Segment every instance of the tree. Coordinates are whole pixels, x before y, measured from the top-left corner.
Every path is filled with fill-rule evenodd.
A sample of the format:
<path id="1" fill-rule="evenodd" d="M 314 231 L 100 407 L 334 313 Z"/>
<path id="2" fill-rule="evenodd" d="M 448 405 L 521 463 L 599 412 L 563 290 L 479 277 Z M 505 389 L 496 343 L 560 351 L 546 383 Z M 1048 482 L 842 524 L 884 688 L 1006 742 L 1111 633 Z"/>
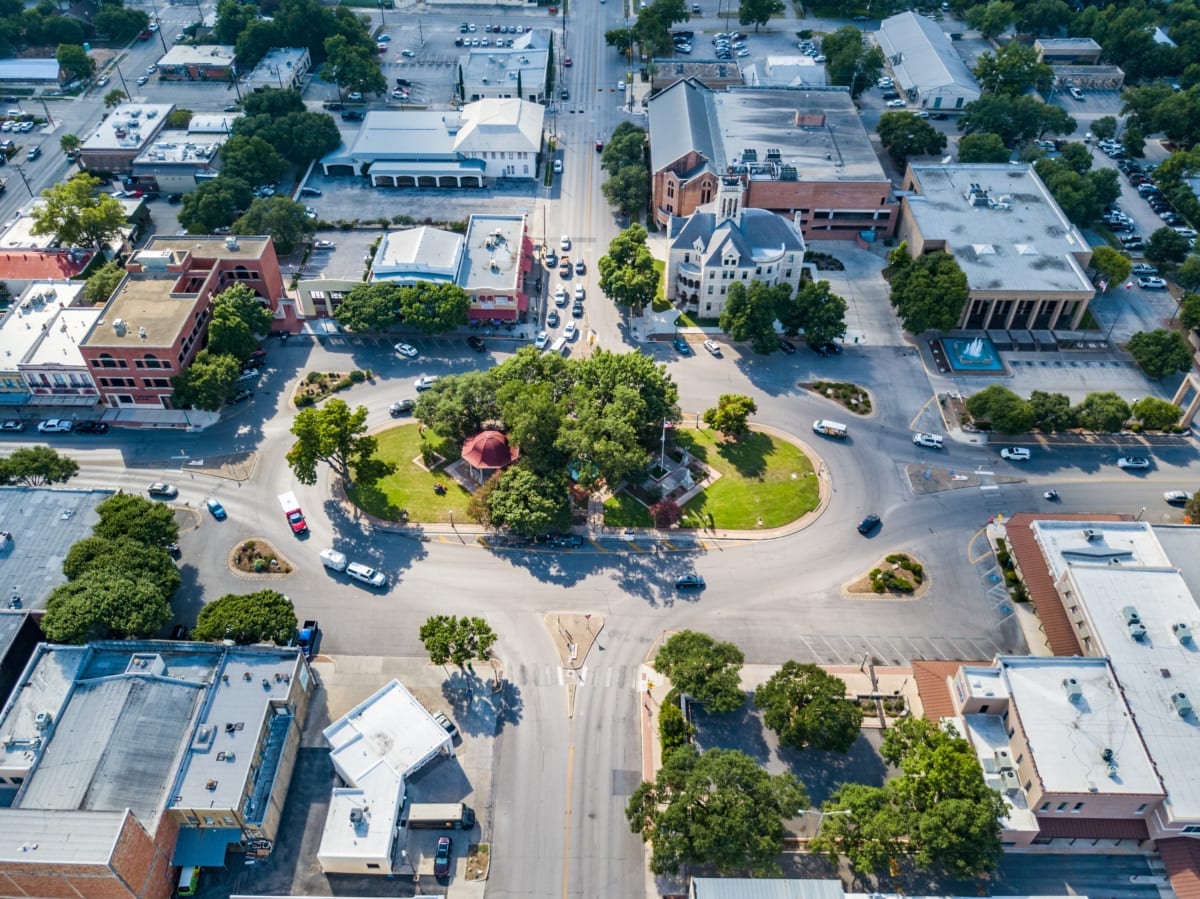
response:
<path id="1" fill-rule="evenodd" d="M 643 164 L 632 164 L 621 168 L 601 184 L 601 192 L 607 202 L 623 212 L 636 216 L 645 209 L 649 196 L 649 171 Z"/>
<path id="2" fill-rule="evenodd" d="M 73 544 L 63 562 L 63 570 L 69 580 L 79 579 L 89 572 L 99 570 L 109 570 L 114 574 L 146 579 L 158 588 L 164 601 L 168 601 L 183 581 L 173 560 L 166 549 L 141 543 L 130 537 L 120 537 L 115 540 L 96 536 L 89 536 Z"/>
<path id="3" fill-rule="evenodd" d="M 1157 380 L 1169 374 L 1186 371 L 1192 367 L 1192 349 L 1180 332 L 1159 328 L 1153 331 L 1135 333 L 1129 340 L 1127 347 L 1130 353 L 1148 378 Z"/>
<path id="4" fill-rule="evenodd" d="M 624 120 L 614 129 L 601 153 L 601 167 L 611 175 L 616 175 L 620 170 L 629 166 L 645 166 L 645 152 L 646 134 L 645 129 Z M 625 209 L 634 208 L 626 205 Z"/>
<path id="5" fill-rule="evenodd" d="M 399 318 L 406 326 L 415 328 L 426 334 L 435 334 L 451 331 L 466 324 L 471 303 L 471 296 L 457 284 L 447 283 L 420 282 L 402 287 L 399 293 Z"/>
<path id="6" fill-rule="evenodd" d="M 884 872 L 906 856 L 916 868 L 942 871 L 963 879 L 995 871 L 1002 856 L 1000 835 L 1005 806 L 998 793 L 986 784 L 971 745 L 934 722 L 918 717 L 899 722 L 885 734 L 882 756 L 902 773 L 879 787 L 851 784 L 840 787 L 823 807 L 822 826 L 809 848 L 832 859 L 845 856 L 856 873 Z"/>
<path id="7" fill-rule="evenodd" d="M 777 349 L 778 344 L 775 329 L 775 322 L 781 309 L 785 308 L 791 298 L 791 287 L 785 283 L 772 286 L 760 281 L 752 281 L 747 285 L 737 281 L 729 286 L 725 305 L 719 319 L 720 328 L 735 341 L 750 341 L 755 353 L 768 354 Z"/>
<path id="8" fill-rule="evenodd" d="M 91 23 L 99 34 L 107 35 L 114 43 L 126 42 L 145 30 L 149 24 L 149 16 L 144 11 L 124 7 L 118 4 L 101 3 Z"/>
<path id="9" fill-rule="evenodd" d="M 567 454 L 556 444 L 565 417 L 555 394 L 555 387 L 549 383 L 512 380 L 499 385 L 495 391 L 500 419 L 506 424 L 508 441 L 519 449 L 522 466 L 542 474 L 550 474 L 563 471 L 569 461 Z M 540 354 L 535 348 L 527 348 L 532 352 Z"/>
<path id="10" fill-rule="evenodd" d="M 687 744 L 694 738 L 695 728 L 685 717 L 678 705 L 672 702 L 668 702 L 661 705 L 659 709 L 658 723 L 662 758 L 667 757 L 676 749 Z"/>
<path id="11" fill-rule="evenodd" d="M 968 398 L 966 405 L 967 411 L 975 421 L 987 421 L 992 431 L 1008 434 L 1026 433 L 1034 424 L 1033 411 L 1029 404 L 1014 392 L 1002 385 L 995 384 L 987 387 Z"/>
<path id="12" fill-rule="evenodd" d="M 1071 134 L 1076 128 L 1076 122 L 1062 107 L 1045 103 L 1035 97 L 1027 95 L 1015 97 L 999 94 L 985 94 L 965 106 L 957 124 L 958 130 L 966 134 L 983 132 L 998 134 L 1008 147 L 1050 134 Z"/>
<path id="13" fill-rule="evenodd" d="M 221 0 L 217 5 L 217 18 L 213 33 L 214 38 L 219 44 L 234 45 L 242 33 L 257 19 L 258 7 L 256 3 L 239 0 Z"/>
<path id="14" fill-rule="evenodd" d="M 784 331 L 787 335 L 795 335 L 803 331 L 808 342 L 815 345 L 843 338 L 846 332 L 845 317 L 847 305 L 843 298 L 832 292 L 828 281 L 823 280 L 818 282 L 805 281 L 801 283 L 794 297 L 783 302 L 777 314 Z"/>
<path id="15" fill-rule="evenodd" d="M 683 515 L 683 510 L 677 503 L 669 499 L 662 499 L 650 506 L 649 510 L 654 527 L 661 530 L 666 530 L 675 526 L 681 519 Z"/>
<path id="16" fill-rule="evenodd" d="M 93 536 L 115 541 L 126 537 L 148 547 L 165 548 L 178 541 L 179 527 L 171 507 L 133 494 L 118 493 L 101 503 L 95 508 L 100 519 L 93 529 Z"/>
<path id="17" fill-rule="evenodd" d="M 1080 427 L 1098 433 L 1115 433 L 1122 430 L 1131 413 L 1128 403 L 1115 392 L 1089 393 L 1082 402 L 1074 410 L 1074 415 Z"/>
<path id="18" fill-rule="evenodd" d="M 1009 161 L 1010 151 L 999 135 L 987 131 L 965 135 L 959 140 L 959 163 L 1003 163 Z"/>
<path id="19" fill-rule="evenodd" d="M 689 744 L 666 754 L 654 781 L 644 781 L 631 796 L 625 812 L 632 830 L 652 847 L 650 867 L 655 874 L 677 874 L 684 865 L 710 866 L 725 875 L 745 871 L 757 876 L 778 875 L 777 857 L 782 853 L 786 832 L 782 822 L 796 816 L 809 803 L 802 784 L 789 772 L 772 776 L 740 750 L 711 749 L 702 754 Z"/>
<path id="20" fill-rule="evenodd" d="M 674 634 L 663 643 L 654 660 L 654 669 L 669 679 L 674 689 L 704 704 L 706 710 L 712 713 L 734 712 L 744 704 L 745 696 L 739 682 L 739 673 L 744 661 L 744 655 L 737 646 L 729 642 L 719 642 L 706 633 L 684 630 Z"/>
<path id="21" fill-rule="evenodd" d="M 191 110 L 186 108 L 177 108 L 168 114 L 166 121 L 166 127 L 173 129 L 187 129 L 195 113 Z"/>
<path id="22" fill-rule="evenodd" d="M 287 171 L 287 164 L 271 145 L 260 137 L 246 137 L 233 135 L 220 147 L 219 154 L 221 165 L 220 171 L 222 177 L 236 178 L 250 185 L 266 184 L 280 178 Z"/>
<path id="23" fill-rule="evenodd" d="M 752 398 L 744 395 L 722 394 L 718 399 L 718 404 L 704 412 L 703 419 L 706 424 L 731 439 L 739 439 L 749 431 L 748 419 L 751 414 L 757 413 L 757 407 Z"/>
<path id="24" fill-rule="evenodd" d="M 89 570 L 79 577 L 54 589 L 47 600 L 46 613 L 40 625 L 50 641 L 64 643 L 84 643 L 94 639 L 150 636 L 159 630 L 172 618 L 171 604 L 163 598 L 161 586 L 148 577 L 103 567 Z"/>
<path id="25" fill-rule="evenodd" d="M 971 29 L 980 31 L 983 38 L 989 40 L 997 37 L 1009 29 L 1016 22 L 1016 15 L 1014 5 L 1006 0 L 991 0 L 985 5 L 978 5 L 967 10 L 966 17 L 966 22 Z"/>
<path id="26" fill-rule="evenodd" d="M 1129 276 L 1132 270 L 1132 264 L 1129 258 L 1113 248 L 1108 246 L 1098 246 L 1094 248 L 1091 263 L 1101 277 L 1109 286 L 1123 283 Z"/>
<path id="27" fill-rule="evenodd" d="M 1133 418 L 1139 420 L 1144 428 L 1150 430 L 1166 430 L 1176 425 L 1182 416 L 1182 409 L 1170 402 L 1156 397 L 1148 396 L 1140 399 L 1133 405 L 1131 411 Z"/>
<path id="28" fill-rule="evenodd" d="M 490 649 L 498 638 L 484 618 L 478 617 L 436 615 L 429 618 L 421 626 L 419 636 L 434 665 L 444 665 L 449 661 L 462 668 L 474 658 L 484 662 L 491 658 Z"/>
<path id="29" fill-rule="evenodd" d="M 66 133 L 60 137 L 60 147 L 64 153 L 73 156 L 78 152 L 82 144 L 81 139 L 76 135 L 72 133 Z"/>
<path id="30" fill-rule="evenodd" d="M 822 51 L 827 57 L 826 66 L 831 83 L 849 87 L 854 98 L 873 85 L 878 78 L 884 64 L 884 58 L 881 50 L 868 44 L 858 28 L 847 25 L 826 36 L 822 42 Z"/>
<path id="31" fill-rule="evenodd" d="M 620 306 L 627 306 L 637 311 L 652 303 L 658 293 L 660 274 L 655 267 L 653 258 L 646 244 L 647 232 L 641 225 L 634 224 L 619 233 L 610 243 L 608 252 L 596 263 L 600 274 L 599 286 L 602 292 Z"/>
<path id="32" fill-rule="evenodd" d="M 1072 20 L 1072 9 L 1062 0 L 1033 0 L 1033 2 L 1023 3 L 1018 12 L 1017 27 L 1018 31 L 1028 34 L 1047 36 L 1056 34 Z"/>
<path id="33" fill-rule="evenodd" d="M 481 430 L 485 422 L 494 421 L 498 416 L 496 385 L 488 371 L 470 371 L 457 376 L 442 378 L 418 398 L 414 413 L 415 417 L 434 432 L 460 444 Z"/>
<path id="34" fill-rule="evenodd" d="M 121 281 L 126 276 L 126 271 L 114 261 L 106 263 L 89 276 L 84 286 L 84 298 L 93 305 L 101 305 L 107 302 Z"/>
<path id="35" fill-rule="evenodd" d="M 766 24 L 772 16 L 782 13 L 786 7 L 781 0 L 740 0 L 738 8 L 738 24 L 745 26 L 754 24 L 756 33 L 760 26 Z"/>
<path id="36" fill-rule="evenodd" d="M 1185 522 L 1192 524 L 1200 522 L 1200 490 L 1194 492 L 1186 502 L 1184 507 L 1185 511 Z"/>
<path id="37" fill-rule="evenodd" d="M 941 152 L 946 147 L 946 136 L 913 113 L 902 111 L 888 111 L 881 115 L 877 129 L 882 144 L 899 167 L 904 168 L 910 155 L 927 155 Z"/>
<path id="38" fill-rule="evenodd" d="M 197 642 L 230 640 L 239 645 L 269 642 L 282 646 L 288 644 L 296 636 L 298 623 L 293 605 L 287 597 L 274 590 L 267 589 L 248 594 L 226 594 L 201 609 L 191 636 Z"/>
<path id="39" fill-rule="evenodd" d="M 80 172 L 73 177 L 43 190 L 41 194 L 45 202 L 34 207 L 32 214 L 33 224 L 31 230 L 34 235 L 53 235 L 62 247 L 87 247 L 99 249 L 107 245 L 128 222 L 119 202 L 109 194 L 98 193 L 99 179 Z"/>
<path id="40" fill-rule="evenodd" d="M 233 394 L 242 369 L 234 356 L 215 354 L 206 349 L 200 351 L 186 370 L 172 378 L 173 398 L 175 405 L 180 408 L 193 408 L 206 411 L 217 411 Z"/>
<path id="41" fill-rule="evenodd" d="M 211 353 L 230 355 L 244 363 L 258 347 L 258 334 L 266 334 L 270 329 L 272 314 L 250 288 L 243 284 L 234 284 L 214 298 L 209 333 L 208 349 Z"/>
<path id="42" fill-rule="evenodd" d="M 382 281 L 357 285 L 347 294 L 334 313 L 335 318 L 341 326 L 356 333 L 383 332 L 397 323 L 401 286 L 393 282 Z"/>
<path id="43" fill-rule="evenodd" d="M 1047 94 L 1053 84 L 1055 76 L 1049 65 L 1038 61 L 1038 52 L 1034 47 L 1012 41 L 996 52 L 984 52 L 978 59 L 974 72 L 984 93 L 1001 94 L 1014 97 L 1023 95 L 1033 88 Z"/>
<path id="44" fill-rule="evenodd" d="M 1188 293 L 1182 297 L 1180 304 L 1180 320 L 1182 325 L 1190 330 L 1200 327 L 1200 294 Z"/>
<path id="45" fill-rule="evenodd" d="M 64 43 L 59 45 L 56 52 L 56 59 L 60 66 L 67 72 L 68 80 L 77 80 L 89 78 L 94 72 L 95 64 L 81 45 Z"/>
<path id="46" fill-rule="evenodd" d="M 44 444 L 15 449 L 10 455 L 0 460 L 0 485 L 40 486 L 66 482 L 78 473 L 78 464 L 68 457 L 59 455 L 55 450 Z"/>
<path id="47" fill-rule="evenodd" d="M 568 483 L 564 473 L 540 474 L 522 465 L 515 465 L 505 470 L 488 496 L 487 507 L 491 527 L 505 528 L 526 537 L 568 530 L 571 524 L 571 516 Z"/>
<path id="48" fill-rule="evenodd" d="M 624 56 L 629 55 L 635 40 L 632 28 L 616 28 L 605 31 L 605 42 L 607 46 L 614 47 L 618 53 Z"/>
<path id="49" fill-rule="evenodd" d="M 353 412 L 343 400 L 332 398 L 318 407 L 308 407 L 297 412 L 291 431 L 298 439 L 287 454 L 287 460 L 297 479 L 304 484 L 316 484 L 316 467 L 319 462 L 327 463 L 338 476 L 351 483 L 352 469 L 362 461 L 368 460 L 374 455 L 377 445 L 376 439 L 366 435 L 367 408 L 359 405 Z"/>
<path id="50" fill-rule="evenodd" d="M 232 224 L 233 234 L 246 235 L 270 235 L 279 254 L 287 255 L 299 244 L 306 240 L 316 229 L 316 222 L 307 215 L 304 205 L 296 202 L 286 196 L 277 195 L 253 200 L 248 211 Z"/>
<path id="51" fill-rule="evenodd" d="M 1182 288 L 1190 293 L 1200 290 L 1200 254 L 1190 253 L 1175 273 L 1175 281 Z"/>
<path id="52" fill-rule="evenodd" d="M 248 112 L 234 122 L 233 135 L 248 137 L 258 137 L 269 143 L 279 155 L 298 167 L 302 167 L 336 149 L 341 139 L 336 123 L 328 113 L 308 112 L 301 103 L 300 109 L 291 108 L 298 95 L 296 91 L 276 91 L 264 93 L 279 96 L 280 100 L 272 104 L 253 104 L 249 107 L 262 110 L 253 114 Z M 247 100 L 261 96 L 253 93 Z"/>
<path id="53" fill-rule="evenodd" d="M 124 102 L 128 98 L 122 89 L 118 88 L 107 92 L 104 96 L 103 101 L 106 108 L 112 108 L 117 106 Z"/>
<path id="54" fill-rule="evenodd" d="M 1066 395 L 1059 393 L 1051 393 L 1038 390 L 1033 390 L 1028 401 L 1033 418 L 1033 427 L 1044 433 L 1053 433 L 1067 430 L 1075 426 L 1074 412 Z"/>
<path id="55" fill-rule="evenodd" d="M 179 223 L 191 233 L 198 234 L 210 233 L 218 227 L 230 226 L 238 215 L 249 207 L 252 201 L 252 190 L 246 181 L 222 174 L 217 178 L 201 182 L 196 190 L 184 195 L 178 218 Z"/>
<path id="56" fill-rule="evenodd" d="M 815 665 L 788 661 L 766 682 L 755 691 L 754 703 L 764 714 L 764 723 L 778 735 L 782 744 L 798 749 L 810 748 L 845 753 L 858 738 L 863 718 L 862 712 L 857 703 L 847 698 L 845 682 Z"/>
<path id="57" fill-rule="evenodd" d="M 1116 133 L 1118 123 L 1116 117 L 1111 115 L 1096 118 L 1091 125 L 1091 131 L 1097 140 L 1107 140 L 1113 138 Z"/>
<path id="58" fill-rule="evenodd" d="M 1191 250 L 1190 240 L 1169 227 L 1161 227 L 1151 233 L 1146 242 L 1146 247 L 1144 253 L 1146 259 L 1155 264 L 1178 264 L 1183 262 Z"/>
<path id="59" fill-rule="evenodd" d="M 968 297 L 967 279 L 951 255 L 942 250 L 917 257 L 892 275 L 890 300 L 905 329 L 914 335 L 930 330 L 945 331 L 957 326 Z"/>
<path id="60" fill-rule="evenodd" d="M 1078 172 L 1074 157 L 1065 155 L 1057 159 L 1044 158 L 1035 162 L 1035 169 L 1069 219 L 1078 225 L 1085 226 L 1097 219 L 1105 206 L 1115 201 L 1120 196 L 1120 187 L 1115 169 L 1104 168 L 1093 171 Z M 1090 159 L 1085 159 L 1084 164 L 1090 166 Z"/>
<path id="61" fill-rule="evenodd" d="M 339 34 L 328 37 L 324 43 L 326 59 L 325 69 L 328 79 L 333 81 L 345 90 L 379 94 L 387 90 L 387 81 L 383 75 L 380 66 L 367 47 L 350 43 L 345 36 Z"/>

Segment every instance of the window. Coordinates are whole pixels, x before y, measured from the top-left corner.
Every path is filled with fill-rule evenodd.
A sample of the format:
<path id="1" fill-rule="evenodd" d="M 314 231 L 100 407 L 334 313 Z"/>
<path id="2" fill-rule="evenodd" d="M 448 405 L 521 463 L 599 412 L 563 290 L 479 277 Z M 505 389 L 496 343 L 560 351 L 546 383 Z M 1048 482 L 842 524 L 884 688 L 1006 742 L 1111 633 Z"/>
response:
<path id="1" fill-rule="evenodd" d="M 377 863 L 367 863 L 366 867 L 369 870 L 376 870 L 381 868 L 381 865 Z"/>
<path id="2" fill-rule="evenodd" d="M 1182 829 L 1181 834 L 1193 834 L 1200 833 L 1200 825 L 1187 825 Z"/>
<path id="3" fill-rule="evenodd" d="M 1039 811 L 1045 812 L 1050 810 L 1051 804 L 1048 800 L 1040 806 Z"/>
<path id="4" fill-rule="evenodd" d="M 707 293 L 711 296 L 714 292 L 714 285 L 710 284 L 707 289 Z"/>
<path id="5" fill-rule="evenodd" d="M 1023 759 L 1023 753 L 1019 754 L 1014 763 L 1018 766 L 1022 763 Z"/>
<path id="6" fill-rule="evenodd" d="M 1084 807 L 1084 802 L 1076 802 L 1072 809 L 1072 813 L 1075 814 L 1079 813 Z"/>
<path id="7" fill-rule="evenodd" d="M 1055 810 L 1057 814 L 1064 811 L 1068 805 L 1068 803 L 1064 801 L 1059 803 Z"/>
<path id="8" fill-rule="evenodd" d="M 1135 813 L 1138 814 L 1143 814 L 1146 810 L 1148 806 L 1145 802 L 1144 804 L 1139 805 Z"/>

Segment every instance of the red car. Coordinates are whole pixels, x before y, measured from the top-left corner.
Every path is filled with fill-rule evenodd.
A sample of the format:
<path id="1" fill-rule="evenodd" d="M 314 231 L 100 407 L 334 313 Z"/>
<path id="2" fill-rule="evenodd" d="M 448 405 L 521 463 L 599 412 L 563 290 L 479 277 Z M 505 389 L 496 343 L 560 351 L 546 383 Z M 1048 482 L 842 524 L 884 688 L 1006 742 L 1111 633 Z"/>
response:
<path id="1" fill-rule="evenodd" d="M 145 30 L 139 34 L 139 40 L 144 41 L 149 41 L 153 35 L 151 31 Z"/>
<path id="2" fill-rule="evenodd" d="M 573 64 L 571 57 L 565 57 L 563 63 L 564 67 L 571 67 Z"/>

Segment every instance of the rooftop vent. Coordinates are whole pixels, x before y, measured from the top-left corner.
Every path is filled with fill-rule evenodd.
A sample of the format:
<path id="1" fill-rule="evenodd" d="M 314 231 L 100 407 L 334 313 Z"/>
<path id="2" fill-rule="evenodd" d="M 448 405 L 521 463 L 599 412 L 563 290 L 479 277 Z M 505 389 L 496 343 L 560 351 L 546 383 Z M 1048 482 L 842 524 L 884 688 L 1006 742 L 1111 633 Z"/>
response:
<path id="1" fill-rule="evenodd" d="M 1067 677 L 1062 680 L 1062 687 L 1067 697 L 1070 702 L 1076 702 L 1082 698 L 1082 690 L 1078 681 L 1074 678 Z"/>
<path id="2" fill-rule="evenodd" d="M 53 715 L 49 712 L 39 712 L 35 718 L 35 726 L 37 730 L 46 730 L 53 724 Z"/>
<path id="3" fill-rule="evenodd" d="M 236 237 L 231 235 L 225 239 L 224 244 L 226 249 L 232 251 L 236 251 L 240 248 Z"/>
<path id="4" fill-rule="evenodd" d="M 1140 618 L 1139 614 L 1134 606 L 1130 605 L 1122 608 L 1121 613 L 1124 621 L 1126 625 L 1140 623 Z"/>
<path id="5" fill-rule="evenodd" d="M 1186 717 L 1190 715 L 1192 711 L 1192 705 L 1186 693 L 1182 692 L 1177 692 L 1171 695 L 1172 703 L 1177 713 L 1180 717 Z"/>
<path id="6" fill-rule="evenodd" d="M 147 337 L 147 332 L 145 327 L 139 327 L 138 331 L 139 339 L 145 341 Z"/>
<path id="7" fill-rule="evenodd" d="M 112 325 L 113 329 L 117 336 L 124 336 L 126 332 L 126 324 L 123 318 L 118 318 L 113 321 Z"/>
<path id="8" fill-rule="evenodd" d="M 1001 771 L 1000 775 L 1001 779 L 1001 785 L 1004 792 L 1011 794 L 1015 794 L 1019 789 L 1019 780 L 1014 769 L 1006 769 Z"/>
<path id="9" fill-rule="evenodd" d="M 206 781 L 205 789 L 209 791 L 215 791 L 218 785 L 218 781 L 214 779 Z"/>
<path id="10" fill-rule="evenodd" d="M 1111 762 L 1114 757 L 1114 753 L 1112 749 L 1106 746 L 1102 751 L 1102 759 L 1106 762 Z"/>
<path id="11" fill-rule="evenodd" d="M 757 150 L 753 148 L 747 148 L 742 151 L 742 160 L 746 162 L 754 162 L 758 160 Z"/>
<path id="12" fill-rule="evenodd" d="M 1082 534 L 1085 540 L 1089 542 L 1093 542 L 1097 540 L 1102 539 L 1103 535 L 1102 531 L 1098 529 L 1089 529 L 1091 528 L 1082 530 Z"/>
<path id="13" fill-rule="evenodd" d="M 778 148 L 768 148 L 766 152 L 766 157 L 767 161 L 781 161 L 781 150 Z"/>
<path id="14" fill-rule="evenodd" d="M 364 810 L 360 808 L 352 808 L 350 811 L 350 820 L 352 824 L 361 823 L 364 819 Z"/>
<path id="15" fill-rule="evenodd" d="M 1192 644 L 1192 635 L 1188 624 L 1180 622 L 1172 625 L 1172 631 L 1182 645 Z"/>

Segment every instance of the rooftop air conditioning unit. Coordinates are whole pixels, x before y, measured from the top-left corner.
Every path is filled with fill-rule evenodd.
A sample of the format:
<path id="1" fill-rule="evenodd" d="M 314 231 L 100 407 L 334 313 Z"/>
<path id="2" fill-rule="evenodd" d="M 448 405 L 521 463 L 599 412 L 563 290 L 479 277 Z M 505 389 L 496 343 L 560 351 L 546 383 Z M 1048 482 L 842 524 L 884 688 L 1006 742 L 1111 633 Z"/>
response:
<path id="1" fill-rule="evenodd" d="M 53 717 L 51 712 L 39 712 L 35 718 L 35 726 L 37 730 L 45 730 L 49 728 L 53 722 Z"/>
<path id="2" fill-rule="evenodd" d="M 1177 713 L 1180 717 L 1187 717 L 1192 711 L 1192 705 L 1186 693 L 1182 692 L 1177 692 L 1171 695 L 1171 701 Z"/>
<path id="3" fill-rule="evenodd" d="M 1128 630 L 1131 637 L 1135 640 L 1142 641 L 1145 636 L 1147 631 L 1146 626 L 1140 623 L 1136 623 L 1129 626 Z"/>
<path id="4" fill-rule="evenodd" d="M 1125 623 L 1128 625 L 1140 623 L 1140 617 L 1135 607 L 1130 605 L 1122 608 L 1121 613 Z"/>
<path id="5" fill-rule="evenodd" d="M 1082 691 L 1079 682 L 1074 678 L 1069 677 L 1063 679 L 1062 686 L 1069 701 L 1074 702 L 1082 698 Z"/>
<path id="6" fill-rule="evenodd" d="M 1181 644 L 1189 644 L 1193 641 L 1189 625 L 1180 621 L 1172 626 L 1172 630 L 1175 635 Z"/>
<path id="7" fill-rule="evenodd" d="M 1085 540 L 1092 542 L 1101 539 L 1103 535 L 1102 531 L 1098 529 L 1092 529 L 1084 529 L 1082 533 Z"/>
<path id="8" fill-rule="evenodd" d="M 124 336 L 126 329 L 126 324 L 123 318 L 117 318 L 112 324 L 115 333 L 119 336 Z"/>

